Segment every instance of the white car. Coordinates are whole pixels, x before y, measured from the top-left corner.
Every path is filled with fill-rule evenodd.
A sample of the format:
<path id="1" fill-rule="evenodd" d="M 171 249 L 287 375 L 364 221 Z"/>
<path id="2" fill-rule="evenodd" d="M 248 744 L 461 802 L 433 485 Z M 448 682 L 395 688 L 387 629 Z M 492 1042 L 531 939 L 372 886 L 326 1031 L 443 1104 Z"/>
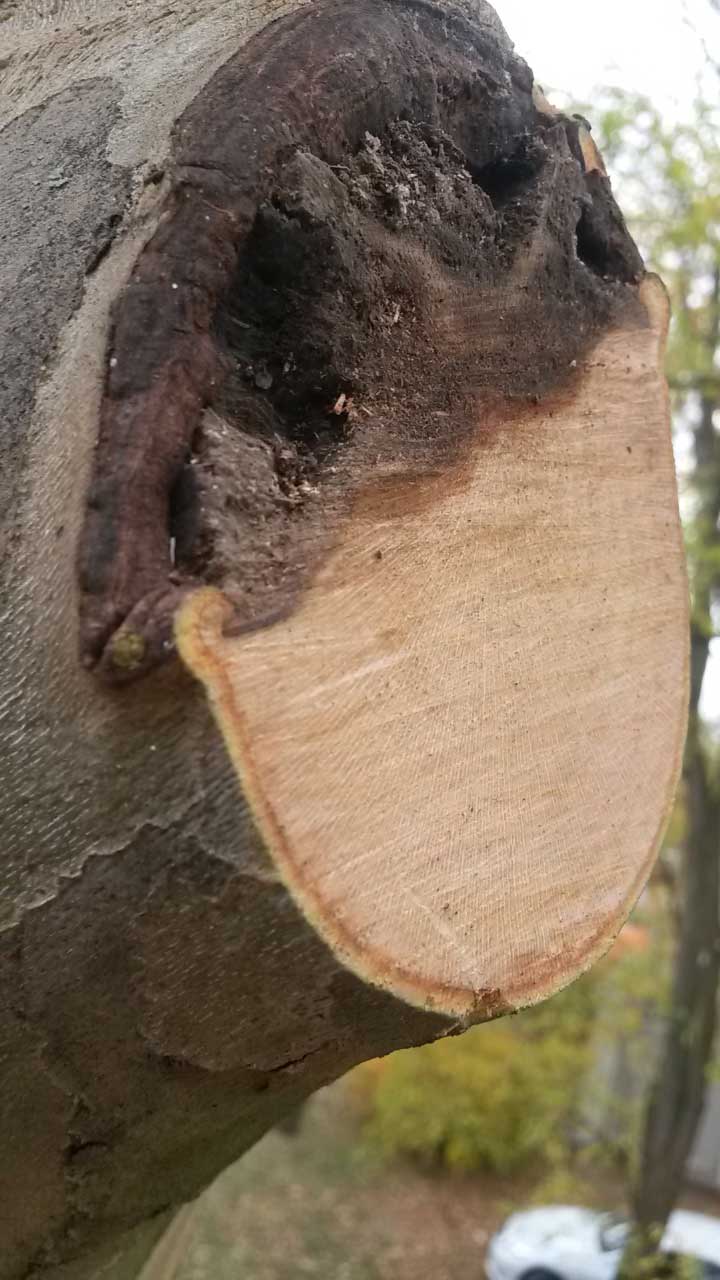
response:
<path id="1" fill-rule="evenodd" d="M 557 1206 L 514 1213 L 490 1242 L 485 1263 L 488 1280 L 613 1280 L 618 1269 L 627 1232 L 627 1224 L 617 1216 L 569 1206 Z M 662 1241 L 662 1250 L 690 1255 L 701 1261 L 703 1280 L 720 1280 L 720 1221 L 699 1213 L 679 1210 L 672 1214 Z"/>

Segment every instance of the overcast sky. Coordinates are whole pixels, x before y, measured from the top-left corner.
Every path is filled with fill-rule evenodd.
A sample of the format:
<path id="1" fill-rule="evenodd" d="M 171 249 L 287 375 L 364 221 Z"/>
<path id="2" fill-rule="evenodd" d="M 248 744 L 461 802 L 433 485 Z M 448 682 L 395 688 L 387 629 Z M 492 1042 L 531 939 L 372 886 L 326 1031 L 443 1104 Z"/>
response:
<path id="1" fill-rule="evenodd" d="M 596 4 L 588 0 L 494 0 L 494 5 L 519 53 L 530 63 L 540 83 L 547 88 L 564 89 L 576 99 L 589 101 L 593 87 L 604 82 L 649 94 L 665 109 L 679 115 L 693 97 L 695 85 L 706 64 L 702 41 L 720 62 L 720 17 L 714 13 L 709 0 L 601 0 Z"/>
<path id="2" fill-rule="evenodd" d="M 575 101 L 592 102 L 594 87 L 605 84 L 618 85 L 650 96 L 670 118 L 679 119 L 686 115 L 703 79 L 708 93 L 720 93 L 720 77 L 708 67 L 708 54 L 720 66 L 720 17 L 713 11 L 709 0 L 599 0 L 598 5 L 582 0 L 492 0 L 518 52 L 527 60 L 546 91 L 563 91 Z M 701 703 L 704 716 L 720 728 L 720 640 L 714 640 Z"/>

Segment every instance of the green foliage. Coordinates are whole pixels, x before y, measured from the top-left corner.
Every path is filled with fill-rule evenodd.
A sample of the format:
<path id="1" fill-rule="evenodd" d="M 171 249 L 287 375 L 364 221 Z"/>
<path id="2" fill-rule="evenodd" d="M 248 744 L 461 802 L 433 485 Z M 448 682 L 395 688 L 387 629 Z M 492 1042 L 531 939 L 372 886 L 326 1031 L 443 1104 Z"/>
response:
<path id="1" fill-rule="evenodd" d="M 702 1268 L 699 1262 L 696 1258 L 682 1255 L 678 1255 L 676 1262 L 676 1274 L 680 1280 L 701 1280 L 702 1272 Z"/>
<path id="2" fill-rule="evenodd" d="M 539 1179 L 525 1199 L 528 1207 L 556 1206 L 560 1204 L 578 1204 L 601 1211 L 606 1211 L 608 1207 L 606 1180 L 597 1179 L 595 1166 L 582 1157 L 551 1166 Z"/>
<path id="3" fill-rule="evenodd" d="M 441 1042 L 423 1050 L 400 1055 L 380 1080 L 374 1103 L 374 1113 L 369 1133 L 386 1154 L 411 1154 L 426 1163 L 442 1163 L 450 1168 L 466 1170 L 479 1168 L 509 1174 L 523 1167 L 530 1160 L 558 1156 L 563 1124 L 568 1118 L 568 1093 L 573 1087 L 577 1070 L 576 1055 L 541 1044 L 534 1053 L 523 1054 L 514 1034 L 502 1025 Z"/>
<path id="4" fill-rule="evenodd" d="M 370 1069 L 370 1116 L 367 1126 L 367 1138 L 385 1154 L 416 1157 L 421 1163 L 466 1171 L 480 1168 L 506 1175 L 533 1164 L 560 1164 L 567 1156 L 569 1138 L 576 1118 L 582 1080 L 589 1064 L 588 1047 L 593 1005 L 591 984 L 586 982 L 552 1001 L 513 1020 L 476 1028 L 460 1037 L 451 1037 L 421 1049 L 397 1054 Z"/>
<path id="5" fill-rule="evenodd" d="M 619 1280 L 701 1280 L 702 1270 L 700 1262 L 694 1257 L 677 1253 L 661 1252 L 659 1246 L 664 1230 L 662 1224 L 645 1230 L 636 1230 L 631 1235 L 623 1255 L 619 1276 Z"/>
<path id="6" fill-rule="evenodd" d="M 365 1104 L 365 1136 L 371 1149 L 387 1157 L 408 1157 L 429 1168 L 491 1172 L 506 1176 L 527 1171 L 542 1178 L 536 1191 L 541 1200 L 554 1199 L 562 1186 L 564 1199 L 576 1197 L 590 1169 L 626 1167 L 640 1120 L 640 1090 L 625 1096 L 595 1068 L 598 1057 L 624 1055 L 625 1069 L 641 1082 L 650 1067 L 646 1023 L 666 996 L 668 934 L 659 928 L 657 945 L 651 945 L 640 927 L 641 945 L 609 960 L 551 1000 L 514 1017 L 365 1065 L 353 1074 L 355 1096 Z M 598 1113 L 598 1133 L 593 1130 L 592 1114 Z"/>

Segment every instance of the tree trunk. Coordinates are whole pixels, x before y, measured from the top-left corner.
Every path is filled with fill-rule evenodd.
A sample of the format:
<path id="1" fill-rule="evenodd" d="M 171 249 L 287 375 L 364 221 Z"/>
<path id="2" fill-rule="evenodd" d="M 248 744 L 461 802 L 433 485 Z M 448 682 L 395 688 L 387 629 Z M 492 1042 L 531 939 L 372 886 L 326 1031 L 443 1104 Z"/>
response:
<path id="1" fill-rule="evenodd" d="M 629 1251 L 626 1275 L 633 1275 L 635 1260 L 656 1251 L 662 1231 L 682 1191 L 687 1161 L 690 1155 L 703 1108 L 708 1066 L 714 1049 L 718 980 L 720 973 L 720 925 L 717 912 L 720 899 L 720 808 L 715 790 L 708 781 L 707 766 L 695 731 L 688 742 L 687 797 L 689 823 L 684 874 L 684 910 L 675 968 L 671 1008 L 657 1075 L 652 1087 L 640 1154 L 639 1178 L 633 1198 L 633 1213 L 639 1236 Z"/>
<path id="2" fill-rule="evenodd" d="M 623 1274 L 647 1276 L 647 1260 L 656 1250 L 662 1232 L 682 1190 L 686 1168 L 701 1117 L 707 1081 L 707 1070 L 713 1053 L 717 1020 L 718 980 L 720 976 L 720 795 L 703 746 L 699 702 L 709 655 L 709 619 L 719 586 L 715 564 L 708 573 L 702 565 L 695 591 L 695 619 L 691 633 L 690 714 L 684 773 L 687 815 L 681 921 L 675 962 L 671 1006 L 645 1121 L 632 1206 L 635 1226 L 623 1264 Z M 719 401 L 703 389 L 697 426 L 694 433 L 697 490 L 700 502 L 698 521 L 709 549 L 720 547 L 720 449 L 714 423 Z M 720 342 L 720 266 L 715 271 L 706 346 L 711 363 Z"/>
<path id="3" fill-rule="evenodd" d="M 661 363 L 666 311 L 628 236 L 589 134 L 548 107 L 485 0 L 374 0 L 98 3 L 38 3 L 4 6 L 0 115 L 2 488 L 0 808 L 4 835 L 0 1004 L 0 1277 L 125 1275 L 137 1268 L 176 1205 L 184 1202 L 311 1092 L 364 1058 L 423 1042 L 539 998 L 570 980 L 610 943 L 642 887 L 672 798 L 684 728 L 685 590 Z"/>

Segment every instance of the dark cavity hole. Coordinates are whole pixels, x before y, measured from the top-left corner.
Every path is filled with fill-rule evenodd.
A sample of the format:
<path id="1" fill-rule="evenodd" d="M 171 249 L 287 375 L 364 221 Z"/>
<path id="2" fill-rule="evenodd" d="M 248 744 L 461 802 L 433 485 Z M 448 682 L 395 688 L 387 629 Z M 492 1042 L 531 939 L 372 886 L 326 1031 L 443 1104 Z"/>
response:
<path id="1" fill-rule="evenodd" d="M 180 470 L 170 491 L 168 515 L 169 556 L 176 565 L 195 564 L 201 556 L 201 544 L 202 527 L 200 503 L 200 493 L 196 468 L 193 464 L 191 455 L 187 456 L 185 463 Z"/>
<path id="2" fill-rule="evenodd" d="M 604 278 L 616 274 L 607 241 L 598 229 L 589 210 L 584 209 L 578 222 L 576 230 L 576 243 L 577 255 L 580 261 L 596 274 Z"/>
<path id="3" fill-rule="evenodd" d="M 595 171 L 585 176 L 588 196 L 579 216 L 576 229 L 576 249 L 579 260 L 590 270 L 603 279 L 626 283 L 636 283 L 642 276 L 644 267 L 637 249 L 630 237 L 621 215 L 613 200 L 608 181 L 604 176 Z"/>
<path id="4" fill-rule="evenodd" d="M 494 208 L 500 210 L 523 195 L 536 180 L 543 166 L 545 159 L 545 152 L 539 148 L 524 144 L 514 155 L 498 157 L 473 173 L 474 180 L 487 194 Z"/>
<path id="5" fill-rule="evenodd" d="M 332 228 L 329 223 L 309 210 L 300 186 L 259 206 L 252 230 L 241 253 L 235 275 L 216 320 L 217 338 L 227 357 L 229 371 L 219 411 L 245 431 L 272 440 L 285 439 L 321 458 L 341 444 L 346 435 L 347 414 L 334 409 L 342 395 L 348 401 L 356 390 L 357 334 L 356 307 L 349 284 L 353 274 L 352 249 Z"/>

